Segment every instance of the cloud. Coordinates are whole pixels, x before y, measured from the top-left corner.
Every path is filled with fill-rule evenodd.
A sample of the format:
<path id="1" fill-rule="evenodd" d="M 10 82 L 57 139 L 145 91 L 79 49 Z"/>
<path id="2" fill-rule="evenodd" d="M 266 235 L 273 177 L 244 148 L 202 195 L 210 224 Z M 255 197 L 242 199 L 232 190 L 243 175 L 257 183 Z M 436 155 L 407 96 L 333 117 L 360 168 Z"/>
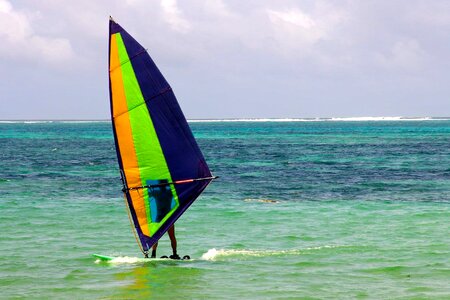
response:
<path id="1" fill-rule="evenodd" d="M 416 24 L 420 24 L 421 26 L 434 25 L 432 26 L 446 27 L 450 26 L 450 2 L 446 1 L 426 1 L 418 4 L 414 7 L 408 11 L 405 17 Z"/>
<path id="2" fill-rule="evenodd" d="M 2 47 L 0 47 L 0 52 L 2 56 L 10 59 L 21 60 L 24 58 L 37 62 L 45 62 L 55 66 L 68 61 L 75 55 L 70 42 L 67 38 L 49 37 L 37 34 L 33 31 L 32 23 L 35 16 L 16 10 L 9 1 L 4 0 L 0 0 L 0 37 L 2 40 Z"/>
<path id="3" fill-rule="evenodd" d="M 381 111 L 400 98 L 419 103 L 425 97 L 430 104 L 426 112 L 412 110 L 414 106 L 396 104 L 397 113 L 419 115 L 449 110 L 450 87 L 444 80 L 450 76 L 448 32 L 450 31 L 449 1 L 437 0 L 429 3 L 419 0 L 380 1 L 282 0 L 241 1 L 237 0 L 125 0 L 79 0 L 72 2 L 55 0 L 25 1 L 0 0 L 0 69 L 3 82 L 15 77 L 21 84 L 20 88 L 11 88 L 9 83 L 0 87 L 0 100 L 8 98 L 23 99 L 24 105 L 1 107 L 0 112 L 7 118 L 6 109 L 20 117 L 23 107 L 30 105 L 28 114 L 53 112 L 58 117 L 85 118 L 87 106 L 91 115 L 109 116 L 103 99 L 107 96 L 107 59 L 108 15 L 112 16 L 146 48 L 175 90 L 181 102 L 187 103 L 185 111 L 189 117 L 266 116 L 308 115 L 313 116 L 370 114 L 370 109 Z M 23 82 L 30 86 L 24 89 Z M 20 96 L 13 96 L 20 91 Z"/>
<path id="4" fill-rule="evenodd" d="M 269 33 L 274 42 L 273 49 L 275 54 L 280 54 L 286 60 L 298 62 L 307 60 L 311 63 L 325 67 L 329 67 L 333 65 L 338 65 L 341 61 L 346 60 L 347 54 L 341 54 L 337 51 L 328 51 L 329 47 L 338 48 L 344 36 L 339 34 L 339 28 L 347 22 L 347 12 L 340 8 L 318 1 L 312 7 L 306 8 L 298 6 L 293 6 L 286 8 L 266 8 L 266 15 L 269 21 Z"/>
<path id="5" fill-rule="evenodd" d="M 425 61 L 426 55 L 422 48 L 417 40 L 413 39 L 403 39 L 396 42 L 395 43 L 387 54 L 380 54 L 377 56 L 378 60 L 382 66 L 392 69 L 394 68 L 403 70 L 408 71 L 419 71 Z"/>
<path id="6" fill-rule="evenodd" d="M 297 27 L 310 30 L 316 27 L 316 23 L 312 20 L 312 18 L 301 11 L 297 9 L 282 11 L 277 11 L 268 9 L 269 19 L 275 24 L 280 24 L 280 21 L 288 24 L 297 26 Z"/>
<path id="7" fill-rule="evenodd" d="M 184 18 L 182 13 L 177 4 L 176 0 L 161 0 L 161 5 L 165 21 L 171 26 L 171 28 L 178 32 L 185 33 L 189 32 L 191 28 L 191 24 Z"/>
<path id="8" fill-rule="evenodd" d="M 273 26 L 275 39 L 279 45 L 296 50 L 301 50 L 299 49 L 307 50 L 306 47 L 311 47 L 326 34 L 323 29 L 319 28 L 319 27 L 312 17 L 303 12 L 297 8 L 279 11 L 268 9 L 267 12 L 268 17 Z"/>
<path id="9" fill-rule="evenodd" d="M 232 13 L 227 6 L 222 0 L 208 0 L 210 1 L 205 1 L 204 4 L 205 13 L 209 15 L 213 15 L 216 17 L 228 17 L 233 15 Z"/>

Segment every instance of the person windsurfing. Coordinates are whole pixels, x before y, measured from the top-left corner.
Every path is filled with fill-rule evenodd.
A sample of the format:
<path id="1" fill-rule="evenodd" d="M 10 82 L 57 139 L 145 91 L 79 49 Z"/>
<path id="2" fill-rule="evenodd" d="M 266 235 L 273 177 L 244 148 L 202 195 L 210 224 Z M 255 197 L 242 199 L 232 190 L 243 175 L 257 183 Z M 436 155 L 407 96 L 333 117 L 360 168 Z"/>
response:
<path id="1" fill-rule="evenodd" d="M 117 23 L 110 17 L 109 26 L 109 82 L 111 117 L 116 151 L 122 180 L 122 190 L 135 236 L 141 250 L 145 257 L 149 256 L 150 247 L 155 258 L 157 243 L 164 233 L 168 231 L 172 246 L 173 254 L 171 258 L 177 258 L 175 232 L 173 224 L 190 206 L 216 176 L 213 176 L 185 118 L 171 87 L 159 70 L 145 48 Z"/>

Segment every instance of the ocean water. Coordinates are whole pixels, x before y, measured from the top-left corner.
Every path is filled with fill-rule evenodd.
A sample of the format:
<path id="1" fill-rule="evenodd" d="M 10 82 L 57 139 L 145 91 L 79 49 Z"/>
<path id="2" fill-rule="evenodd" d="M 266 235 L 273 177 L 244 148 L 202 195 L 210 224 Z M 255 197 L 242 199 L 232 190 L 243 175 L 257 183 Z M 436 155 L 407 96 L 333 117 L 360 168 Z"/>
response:
<path id="1" fill-rule="evenodd" d="M 236 298 L 255 299 L 450 299 L 450 120 L 333 121 L 279 122 L 193 122 L 191 127 L 214 174 L 219 176 L 176 224 L 179 253 L 191 255 L 192 261 L 143 260 L 132 233 L 123 200 L 110 124 L 106 122 L 0 122 L 0 276 L 1 298 L 8 299 L 232 299 Z M 120 257 L 111 263 L 102 263 L 91 257 L 92 252 Z M 164 235 L 159 244 L 158 255 L 170 254 L 170 241 Z"/>

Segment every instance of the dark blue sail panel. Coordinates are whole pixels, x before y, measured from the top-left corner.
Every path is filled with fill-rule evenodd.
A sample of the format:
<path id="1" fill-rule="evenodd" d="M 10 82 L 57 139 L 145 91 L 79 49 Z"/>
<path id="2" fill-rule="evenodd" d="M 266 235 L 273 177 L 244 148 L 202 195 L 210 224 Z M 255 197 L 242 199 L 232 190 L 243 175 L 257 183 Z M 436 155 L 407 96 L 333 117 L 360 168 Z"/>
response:
<path id="1" fill-rule="evenodd" d="M 130 35 L 126 31 L 122 29 L 121 36 L 127 48 L 128 55 L 133 66 L 134 71 L 139 83 L 145 101 L 147 102 L 171 88 L 147 52 L 145 48 L 141 45 Z"/>
<path id="2" fill-rule="evenodd" d="M 122 27 L 117 23 L 115 22 L 110 18 L 109 27 L 109 33 L 110 37 L 111 35 L 119 32 L 124 31 Z"/>

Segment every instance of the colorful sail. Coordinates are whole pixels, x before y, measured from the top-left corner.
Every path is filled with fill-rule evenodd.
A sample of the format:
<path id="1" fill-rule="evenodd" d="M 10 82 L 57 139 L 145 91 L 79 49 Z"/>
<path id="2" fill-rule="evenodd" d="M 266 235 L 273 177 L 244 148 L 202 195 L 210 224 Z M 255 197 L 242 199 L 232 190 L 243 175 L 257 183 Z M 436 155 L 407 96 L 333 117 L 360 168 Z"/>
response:
<path id="1" fill-rule="evenodd" d="M 124 195 L 141 249 L 145 253 L 173 224 L 203 191 L 213 178 L 171 88 L 145 49 L 119 25 L 111 19 L 109 25 L 109 62 L 111 115 L 117 155 L 122 178 Z"/>

